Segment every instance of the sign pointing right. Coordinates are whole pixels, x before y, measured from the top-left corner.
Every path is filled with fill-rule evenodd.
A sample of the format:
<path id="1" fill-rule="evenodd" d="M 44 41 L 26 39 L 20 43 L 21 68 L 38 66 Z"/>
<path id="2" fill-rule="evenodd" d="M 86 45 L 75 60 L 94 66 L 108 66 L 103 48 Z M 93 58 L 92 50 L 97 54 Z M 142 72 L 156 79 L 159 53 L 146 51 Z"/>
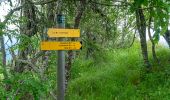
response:
<path id="1" fill-rule="evenodd" d="M 63 42 L 65 41 L 61 42 L 57 42 L 49 41 L 47 42 L 41 42 L 41 50 L 79 50 L 81 47 L 82 46 L 80 42 Z"/>

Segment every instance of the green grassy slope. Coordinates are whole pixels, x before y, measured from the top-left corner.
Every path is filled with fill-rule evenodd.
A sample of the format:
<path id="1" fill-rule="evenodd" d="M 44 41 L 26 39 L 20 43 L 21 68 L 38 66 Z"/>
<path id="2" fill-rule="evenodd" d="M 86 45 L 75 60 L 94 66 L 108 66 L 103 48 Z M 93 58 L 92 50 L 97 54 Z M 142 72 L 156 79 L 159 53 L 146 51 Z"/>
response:
<path id="1" fill-rule="evenodd" d="M 67 94 L 67 100 L 170 100 L 170 50 L 161 47 L 157 47 L 157 54 L 160 60 L 161 64 L 157 65 L 152 59 L 152 58 L 151 54 L 148 55 L 150 55 L 150 60 L 153 66 L 153 70 L 151 73 L 147 73 L 144 71 L 141 53 L 140 52 L 140 47 L 138 43 L 136 43 L 130 48 L 126 49 L 110 50 L 106 50 L 104 55 L 105 55 L 104 61 L 99 61 L 94 63 L 92 60 L 86 60 L 79 58 L 74 62 L 71 74 L 73 76 L 72 77 L 69 83 Z M 151 52 L 149 49 L 150 54 Z"/>

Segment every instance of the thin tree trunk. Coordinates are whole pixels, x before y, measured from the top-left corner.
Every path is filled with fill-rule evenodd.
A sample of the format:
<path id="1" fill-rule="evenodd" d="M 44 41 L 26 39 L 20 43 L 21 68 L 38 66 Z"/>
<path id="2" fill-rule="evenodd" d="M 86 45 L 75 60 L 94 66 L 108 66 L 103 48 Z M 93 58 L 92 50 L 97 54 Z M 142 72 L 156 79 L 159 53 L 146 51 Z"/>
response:
<path id="1" fill-rule="evenodd" d="M 3 71 L 4 79 L 8 79 L 8 76 L 7 68 L 6 64 L 7 66 L 6 59 L 6 52 L 5 47 L 4 38 L 2 35 L 0 38 L 1 42 L 1 46 L 2 58 L 2 63 Z M 5 83 L 5 88 L 8 92 L 10 90 L 11 86 L 11 85 L 7 83 L 6 85 Z"/>
<path id="2" fill-rule="evenodd" d="M 167 28 L 167 30 L 164 35 L 164 39 L 165 39 L 169 46 L 170 49 L 170 32 Z"/>
<path id="3" fill-rule="evenodd" d="M 156 55 L 155 46 L 154 40 L 153 39 L 151 35 L 150 28 L 151 30 L 151 24 L 152 18 L 150 14 L 148 29 L 148 33 L 150 40 L 152 44 L 152 55 L 154 60 L 159 64 L 159 61 Z"/>
<path id="4" fill-rule="evenodd" d="M 140 38 L 140 42 L 141 46 L 142 54 L 145 66 L 146 66 L 147 71 L 150 71 L 151 69 L 151 67 L 148 57 L 147 45 L 146 38 L 146 23 L 144 14 L 142 8 L 141 10 L 141 6 L 140 5 L 136 11 L 136 22 Z"/>
<path id="5" fill-rule="evenodd" d="M 1 42 L 1 46 L 2 58 L 2 66 L 4 70 L 3 72 L 5 80 L 6 79 L 8 78 L 6 64 L 6 54 L 4 41 L 4 37 L 2 36 L 0 37 L 1 39 L 0 38 Z"/>
<path id="6" fill-rule="evenodd" d="M 78 12 L 75 18 L 75 22 L 74 27 L 76 29 L 79 27 L 80 21 L 85 10 L 85 8 L 86 0 L 81 0 L 80 3 L 79 7 L 78 8 L 79 11 Z M 73 56 L 74 56 L 74 52 L 72 51 L 68 51 L 68 56 L 66 60 L 67 60 L 66 65 L 66 87 L 67 89 L 67 84 L 70 78 L 70 72 L 72 64 Z M 72 41 L 73 41 L 77 40 L 73 38 Z"/>

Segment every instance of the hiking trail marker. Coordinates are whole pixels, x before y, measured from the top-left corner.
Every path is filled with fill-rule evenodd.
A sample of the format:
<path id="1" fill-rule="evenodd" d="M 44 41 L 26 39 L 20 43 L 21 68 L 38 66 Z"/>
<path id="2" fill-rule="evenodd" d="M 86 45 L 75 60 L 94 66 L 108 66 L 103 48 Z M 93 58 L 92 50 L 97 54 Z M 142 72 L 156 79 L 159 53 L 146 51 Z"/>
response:
<path id="1" fill-rule="evenodd" d="M 42 42 L 41 43 L 41 50 L 79 50 L 81 47 L 81 42 L 79 41 L 44 41 Z M 61 29 L 53 28 L 49 28 L 47 33 L 49 37 L 59 37 L 57 38 L 70 37 L 70 38 L 73 37 L 71 38 L 76 37 L 80 37 L 80 29 Z"/>
<path id="2" fill-rule="evenodd" d="M 81 42 L 79 41 L 64 41 L 64 38 L 67 37 L 71 38 L 76 37 L 80 37 L 80 29 L 65 29 L 65 16 L 61 14 L 57 14 L 56 20 L 57 22 L 58 28 L 49 28 L 47 33 L 50 38 L 58 38 L 58 41 L 43 41 L 40 43 L 41 47 L 41 50 L 58 50 L 57 56 L 57 58 L 58 56 L 56 69 L 57 73 L 56 77 L 57 85 L 57 100 L 65 100 L 65 71 L 65 51 L 63 50 L 79 50 L 81 47 Z"/>
<path id="3" fill-rule="evenodd" d="M 75 42 L 69 41 L 71 42 L 67 41 L 69 42 L 65 41 L 67 42 L 61 41 L 63 42 L 59 41 L 61 42 L 48 41 L 50 42 L 41 42 L 41 50 L 79 50 L 81 47 L 81 43 L 79 42 Z"/>
<path id="4" fill-rule="evenodd" d="M 53 28 L 49 28 L 47 33 L 49 37 L 80 37 L 80 29 L 59 29 Z"/>

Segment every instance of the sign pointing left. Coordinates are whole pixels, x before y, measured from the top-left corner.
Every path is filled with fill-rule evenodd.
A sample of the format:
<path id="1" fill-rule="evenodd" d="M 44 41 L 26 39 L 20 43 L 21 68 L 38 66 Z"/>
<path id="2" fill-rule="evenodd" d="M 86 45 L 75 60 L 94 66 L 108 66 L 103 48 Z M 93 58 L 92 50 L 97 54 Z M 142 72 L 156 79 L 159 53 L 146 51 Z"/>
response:
<path id="1" fill-rule="evenodd" d="M 80 29 L 59 29 L 53 28 L 49 28 L 47 33 L 49 37 L 80 37 Z"/>

